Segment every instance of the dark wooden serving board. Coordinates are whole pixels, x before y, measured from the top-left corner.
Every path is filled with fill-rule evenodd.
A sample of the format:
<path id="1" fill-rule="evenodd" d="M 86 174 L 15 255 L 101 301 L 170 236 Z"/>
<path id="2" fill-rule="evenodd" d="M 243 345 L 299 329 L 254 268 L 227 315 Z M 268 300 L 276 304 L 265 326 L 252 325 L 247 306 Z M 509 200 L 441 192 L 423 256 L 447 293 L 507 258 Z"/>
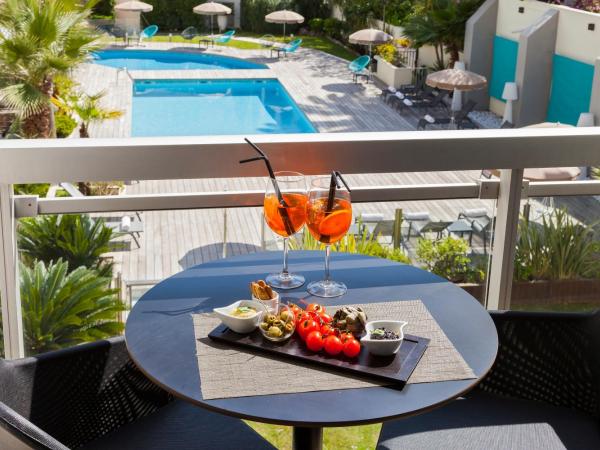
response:
<path id="1" fill-rule="evenodd" d="M 249 334 L 239 334 L 231 330 L 226 326 L 222 324 L 209 333 L 209 338 L 236 346 L 244 347 L 280 356 L 286 358 L 327 367 L 355 375 L 364 376 L 393 384 L 400 387 L 404 386 L 424 353 L 429 343 L 429 339 L 411 335 L 405 335 L 399 351 L 395 355 L 387 356 L 377 356 L 370 354 L 363 345 L 360 354 L 355 358 L 348 358 L 343 355 L 331 356 L 323 352 L 315 353 L 307 349 L 304 342 L 295 334 L 287 341 L 278 343 L 269 341 L 263 337 L 258 329 Z"/>

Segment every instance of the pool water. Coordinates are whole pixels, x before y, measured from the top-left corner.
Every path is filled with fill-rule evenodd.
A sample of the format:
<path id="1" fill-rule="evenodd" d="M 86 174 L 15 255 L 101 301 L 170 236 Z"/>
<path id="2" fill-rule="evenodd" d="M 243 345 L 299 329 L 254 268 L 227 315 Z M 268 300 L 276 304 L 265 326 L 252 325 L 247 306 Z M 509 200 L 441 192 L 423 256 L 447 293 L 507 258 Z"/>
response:
<path id="1" fill-rule="evenodd" d="M 132 113 L 132 136 L 183 136 L 216 135 L 269 134 L 278 133 L 315 133 L 315 129 L 278 80 L 274 79 L 244 79 L 242 80 L 137 80 L 134 85 Z"/>
<path id="2" fill-rule="evenodd" d="M 204 53 L 149 50 L 102 50 L 94 53 L 94 63 L 115 68 L 126 68 L 130 70 L 218 70 L 243 69 L 267 69 L 265 65 L 225 56 Z"/>

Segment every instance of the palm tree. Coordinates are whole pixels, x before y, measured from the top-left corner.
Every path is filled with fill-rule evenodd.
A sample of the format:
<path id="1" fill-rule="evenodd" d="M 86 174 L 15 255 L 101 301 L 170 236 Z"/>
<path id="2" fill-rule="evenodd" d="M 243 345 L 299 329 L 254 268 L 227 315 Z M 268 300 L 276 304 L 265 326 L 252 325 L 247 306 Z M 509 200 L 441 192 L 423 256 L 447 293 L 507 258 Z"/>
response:
<path id="1" fill-rule="evenodd" d="M 118 319 L 118 314 L 126 309 L 116 295 L 116 290 L 108 288 L 109 279 L 101 277 L 94 271 L 80 267 L 69 273 L 67 263 L 60 260 L 47 266 L 39 260 L 32 268 L 21 266 L 21 297 L 25 347 L 28 354 L 35 354 L 97 340 L 120 334 L 125 327 Z"/>
<path id="2" fill-rule="evenodd" d="M 112 247 L 118 247 L 118 243 L 113 242 L 115 235 L 112 229 L 106 226 L 101 218 L 93 219 L 86 215 L 49 215 L 20 220 L 18 231 L 18 244 L 21 255 L 25 263 L 32 265 L 39 260 L 49 264 L 60 259 L 68 263 L 73 270 L 81 266 L 97 271 L 102 277 L 111 277 L 113 265 L 101 256 L 110 251 Z"/>
<path id="3" fill-rule="evenodd" d="M 51 105 L 51 98 L 53 94 L 53 80 L 56 75 L 66 74 L 85 59 L 90 52 L 98 47 L 98 34 L 86 23 L 92 8 L 99 0 L 84 2 L 73 0 L 3 0 L 0 4 L 0 102 L 9 108 L 18 110 L 22 121 L 22 135 L 31 138 L 48 138 L 54 135 L 53 115 Z"/>
<path id="4" fill-rule="evenodd" d="M 106 120 L 115 119 L 122 116 L 123 112 L 119 110 L 113 110 L 105 108 L 100 104 L 101 99 L 105 96 L 105 91 L 101 91 L 93 95 L 78 93 L 73 94 L 68 96 L 66 100 L 62 102 L 58 101 L 61 107 L 70 112 L 75 114 L 80 120 L 80 126 L 79 130 L 80 138 L 89 138 L 89 127 L 91 123 L 100 122 Z"/>
<path id="5" fill-rule="evenodd" d="M 412 40 L 416 46 L 431 45 L 435 48 L 436 58 L 436 69 L 442 69 L 446 66 L 444 54 L 447 50 L 450 56 L 450 65 L 459 60 L 459 53 L 464 47 L 465 28 L 467 20 L 474 14 L 483 0 L 428 0 L 415 9 L 415 13 L 407 19 L 403 26 L 406 36 Z"/>

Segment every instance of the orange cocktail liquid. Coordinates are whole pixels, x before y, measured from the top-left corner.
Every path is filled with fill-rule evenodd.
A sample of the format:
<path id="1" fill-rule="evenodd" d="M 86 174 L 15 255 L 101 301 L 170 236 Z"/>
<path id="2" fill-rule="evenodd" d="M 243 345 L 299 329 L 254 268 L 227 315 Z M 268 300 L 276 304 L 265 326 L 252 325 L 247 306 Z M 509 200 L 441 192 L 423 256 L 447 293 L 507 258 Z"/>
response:
<path id="1" fill-rule="evenodd" d="M 302 193 L 284 193 L 282 195 L 287 207 L 281 205 L 276 195 L 273 193 L 265 196 L 264 203 L 264 208 L 265 218 L 268 225 L 274 232 L 284 237 L 288 237 L 300 230 L 305 223 L 306 219 L 306 211 L 307 195 Z"/>
<path id="2" fill-rule="evenodd" d="M 352 221 L 352 210 L 350 201 L 343 199 L 334 199 L 333 205 L 330 211 L 327 211 L 327 198 L 321 198 L 308 203 L 307 208 L 307 225 L 310 232 L 314 238 L 323 243 L 330 244 L 337 242 L 347 233 Z"/>

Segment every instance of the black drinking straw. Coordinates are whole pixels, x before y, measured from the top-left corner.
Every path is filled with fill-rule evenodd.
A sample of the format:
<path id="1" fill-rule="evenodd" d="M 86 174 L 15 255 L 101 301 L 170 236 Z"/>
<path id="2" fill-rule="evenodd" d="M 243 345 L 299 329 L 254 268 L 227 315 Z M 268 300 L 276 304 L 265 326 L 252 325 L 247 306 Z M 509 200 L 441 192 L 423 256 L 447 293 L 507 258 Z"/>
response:
<path id="1" fill-rule="evenodd" d="M 295 233 L 289 217 L 287 209 L 287 204 L 284 199 L 278 184 L 271 164 L 269 159 L 263 151 L 255 144 L 251 142 L 248 138 L 243 138 L 247 143 L 260 154 L 260 156 L 239 161 L 242 164 L 260 160 L 264 161 L 266 166 L 280 205 L 284 208 L 279 208 L 279 211 L 282 217 L 283 222 L 287 232 L 290 236 Z"/>
<path id="2" fill-rule="evenodd" d="M 332 171 L 331 175 L 331 179 L 326 208 L 326 214 L 330 214 L 332 211 L 336 190 L 341 187 L 338 181 L 338 179 L 342 181 L 343 184 L 350 193 L 351 190 L 339 171 Z"/>

